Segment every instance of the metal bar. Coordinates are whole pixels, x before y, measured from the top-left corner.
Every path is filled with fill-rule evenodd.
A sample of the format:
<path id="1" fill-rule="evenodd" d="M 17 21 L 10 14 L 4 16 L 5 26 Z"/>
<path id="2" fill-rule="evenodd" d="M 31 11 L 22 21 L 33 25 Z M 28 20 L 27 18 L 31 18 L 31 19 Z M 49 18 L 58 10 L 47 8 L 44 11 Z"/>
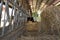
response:
<path id="1" fill-rule="evenodd" d="M 14 6 L 14 21 L 13 25 L 15 28 L 15 21 L 16 17 L 15 19 L 16 13 L 16 7 Z M 16 0 L 14 1 L 14 5 L 17 5 L 16 4 Z M 14 28 L 13 27 L 13 29 L 14 29 Z"/>
<path id="2" fill-rule="evenodd" d="M 1 4 L 1 7 L 0 7 L 1 9 L 0 9 L 1 15 L 2 15 L 2 5 L 3 5 L 3 3 Z M 4 27 L 2 28 L 2 37 L 4 35 Z M 3 2 L 3 0 L 1 2 Z M 6 25 L 4 24 L 4 26 Z M 0 21 L 2 21 L 0 20 Z M 5 20 L 4 21 L 5 21 Z M 4 22 L 5 23 L 5 22 Z"/>
<path id="3" fill-rule="evenodd" d="M 8 22 L 10 20 L 9 11 L 8 0 L 5 1 L 6 8 L 6 12 L 8 17 Z"/>
<path id="4" fill-rule="evenodd" d="M 18 18 L 18 10 L 16 10 L 15 19 L 16 26 L 15 26 L 17 29 L 18 20 L 17 22 Z"/>
<path id="5" fill-rule="evenodd" d="M 2 10 L 3 4 L 3 0 L 1 0 L 0 9 L 0 28 L 1 26 L 1 22 Z M 2 31 L 0 31 L 0 32 L 2 36 Z"/>
<path id="6" fill-rule="evenodd" d="M 10 18 L 11 20 L 10 25 L 11 24 L 12 25 L 12 29 L 11 30 L 15 29 L 14 28 L 14 19 L 15 7 L 15 1 L 13 1 L 12 9 L 12 13 Z M 13 19 L 11 19 L 11 18 L 12 18 Z"/>
<path id="7" fill-rule="evenodd" d="M 0 26 L 1 24 L 1 18 L 2 10 L 2 6 L 3 2 L 1 0 L 0 9 Z"/>
<path id="8" fill-rule="evenodd" d="M 19 10 L 17 10 L 17 27 L 20 26 L 18 21 L 19 19 Z"/>
<path id="9" fill-rule="evenodd" d="M 4 35 L 5 25 L 6 24 L 5 19 L 5 12 L 4 15 L 4 25 L 2 29 L 2 37 Z"/>
<path id="10" fill-rule="evenodd" d="M 10 18 L 9 11 L 8 0 L 5 0 L 5 9 L 6 7 L 5 12 L 5 16 L 7 16 L 5 20 L 6 21 L 5 24 L 6 26 L 7 22 L 9 23 L 10 22 Z M 5 32 L 3 33 L 7 34 L 5 33 L 10 32 L 10 26 L 7 25 L 8 27 L 5 26 Z"/>
<path id="11" fill-rule="evenodd" d="M 10 19 L 11 22 L 9 23 L 12 25 L 12 29 L 10 30 L 13 30 L 13 15 L 14 5 L 12 8 L 12 13 Z"/>

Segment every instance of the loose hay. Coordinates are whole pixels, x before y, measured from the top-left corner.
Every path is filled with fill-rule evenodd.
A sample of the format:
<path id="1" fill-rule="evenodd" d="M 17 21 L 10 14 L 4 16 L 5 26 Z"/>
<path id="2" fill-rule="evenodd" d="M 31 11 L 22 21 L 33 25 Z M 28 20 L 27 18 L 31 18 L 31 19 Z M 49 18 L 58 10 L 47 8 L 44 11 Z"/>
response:
<path id="1" fill-rule="evenodd" d="M 60 7 L 53 6 L 46 8 L 41 14 L 41 31 L 42 33 L 53 34 L 59 34 L 60 32 Z"/>
<path id="2" fill-rule="evenodd" d="M 37 22 L 33 22 L 29 21 L 26 25 L 26 30 L 31 31 L 37 31 L 38 29 L 38 25 L 37 27 L 38 23 Z"/>

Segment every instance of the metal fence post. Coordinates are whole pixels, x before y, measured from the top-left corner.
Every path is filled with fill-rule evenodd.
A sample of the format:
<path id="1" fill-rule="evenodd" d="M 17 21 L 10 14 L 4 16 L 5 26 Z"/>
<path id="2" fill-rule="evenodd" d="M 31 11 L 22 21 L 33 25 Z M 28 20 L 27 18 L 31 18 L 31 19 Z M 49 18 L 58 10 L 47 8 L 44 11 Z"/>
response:
<path id="1" fill-rule="evenodd" d="M 1 1 L 0 8 L 0 26 L 1 24 L 1 20 L 2 8 L 3 1 Z"/>

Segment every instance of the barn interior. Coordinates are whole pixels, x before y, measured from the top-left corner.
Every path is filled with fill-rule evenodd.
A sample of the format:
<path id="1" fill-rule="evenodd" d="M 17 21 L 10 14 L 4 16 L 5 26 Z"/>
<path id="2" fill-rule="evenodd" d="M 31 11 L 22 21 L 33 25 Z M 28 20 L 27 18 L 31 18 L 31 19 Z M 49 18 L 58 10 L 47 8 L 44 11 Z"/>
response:
<path id="1" fill-rule="evenodd" d="M 0 0 L 0 40 L 60 40 L 60 0 Z"/>

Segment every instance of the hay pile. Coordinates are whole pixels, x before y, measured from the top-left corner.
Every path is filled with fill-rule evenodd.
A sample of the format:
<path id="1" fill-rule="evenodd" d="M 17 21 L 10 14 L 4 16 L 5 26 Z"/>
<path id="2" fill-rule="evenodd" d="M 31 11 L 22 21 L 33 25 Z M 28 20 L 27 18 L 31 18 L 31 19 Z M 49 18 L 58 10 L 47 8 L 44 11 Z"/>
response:
<path id="1" fill-rule="evenodd" d="M 30 22 L 26 23 L 26 27 L 25 27 L 27 31 L 37 31 L 38 29 L 38 23 L 36 22 L 28 21 Z"/>
<path id="2" fill-rule="evenodd" d="M 41 31 L 42 33 L 53 34 L 60 34 L 60 7 L 51 6 L 51 7 L 46 8 L 41 14 Z"/>

